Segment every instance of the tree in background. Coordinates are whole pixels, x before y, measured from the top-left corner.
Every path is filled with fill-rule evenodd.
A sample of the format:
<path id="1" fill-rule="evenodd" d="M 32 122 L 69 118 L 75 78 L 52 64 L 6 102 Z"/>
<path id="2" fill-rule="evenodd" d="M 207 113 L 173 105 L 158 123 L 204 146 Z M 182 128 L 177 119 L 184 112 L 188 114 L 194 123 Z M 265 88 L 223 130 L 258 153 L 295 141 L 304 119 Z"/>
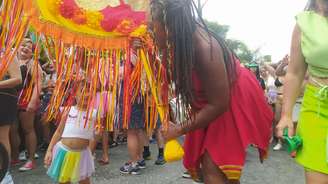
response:
<path id="1" fill-rule="evenodd" d="M 215 22 L 205 20 L 206 25 L 208 26 L 209 30 L 225 39 L 229 48 L 233 50 L 239 58 L 242 63 L 246 63 L 255 62 L 260 59 L 260 48 L 253 51 L 250 49 L 248 47 L 245 43 L 239 40 L 235 39 L 227 39 L 227 33 L 229 32 L 229 28 L 231 28 L 227 25 L 222 25 Z"/>

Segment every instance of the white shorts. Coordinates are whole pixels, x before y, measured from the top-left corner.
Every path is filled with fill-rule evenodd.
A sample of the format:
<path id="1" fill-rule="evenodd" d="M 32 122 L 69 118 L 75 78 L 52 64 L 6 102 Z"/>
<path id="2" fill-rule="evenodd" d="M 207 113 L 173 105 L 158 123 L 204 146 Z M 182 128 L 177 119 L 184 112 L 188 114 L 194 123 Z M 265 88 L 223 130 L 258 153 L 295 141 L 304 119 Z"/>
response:
<path id="1" fill-rule="evenodd" d="M 298 102 L 294 105 L 292 117 L 294 123 L 297 123 L 299 118 L 301 108 L 302 104 L 299 102 Z"/>

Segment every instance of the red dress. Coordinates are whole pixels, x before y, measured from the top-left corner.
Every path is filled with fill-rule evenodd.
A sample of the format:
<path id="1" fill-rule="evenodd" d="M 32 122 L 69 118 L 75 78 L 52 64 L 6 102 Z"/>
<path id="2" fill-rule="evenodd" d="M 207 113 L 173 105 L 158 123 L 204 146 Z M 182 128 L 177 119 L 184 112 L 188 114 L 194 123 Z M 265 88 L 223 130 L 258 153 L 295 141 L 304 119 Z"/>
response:
<path id="1" fill-rule="evenodd" d="M 226 175 L 230 179 L 240 179 L 242 169 L 245 163 L 247 147 L 251 144 L 255 144 L 259 151 L 261 162 L 267 154 L 270 138 L 271 138 L 273 114 L 266 101 L 264 93 L 255 76 L 246 69 L 241 67 L 238 61 L 236 64 L 237 78 L 232 88 L 231 93 L 230 105 L 229 110 L 209 124 L 207 128 L 197 130 L 186 135 L 184 147 L 185 151 L 184 161 L 184 165 L 193 177 L 197 177 L 197 171 L 200 166 L 200 160 L 205 151 L 207 151 L 215 163 Z M 195 108 L 200 109 L 205 106 L 207 102 L 202 89 L 201 82 L 195 72 L 193 74 L 193 82 L 196 99 Z"/>

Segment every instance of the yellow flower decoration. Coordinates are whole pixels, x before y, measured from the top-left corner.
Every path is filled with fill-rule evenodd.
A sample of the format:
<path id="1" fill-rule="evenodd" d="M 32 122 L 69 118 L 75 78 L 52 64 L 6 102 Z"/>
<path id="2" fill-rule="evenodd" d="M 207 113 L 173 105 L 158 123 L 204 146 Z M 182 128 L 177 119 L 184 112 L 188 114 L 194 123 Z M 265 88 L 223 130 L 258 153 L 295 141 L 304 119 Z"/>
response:
<path id="1" fill-rule="evenodd" d="M 58 13 L 59 12 L 59 8 L 61 1 L 62 0 L 48 0 L 49 4 L 50 4 L 52 5 L 48 7 L 49 11 L 49 12 L 54 13 Z"/>
<path id="2" fill-rule="evenodd" d="M 102 26 L 101 28 L 100 23 L 102 20 L 104 18 L 102 13 L 97 11 L 86 11 L 87 21 L 86 25 L 87 24 L 90 27 L 98 30 L 102 30 Z"/>

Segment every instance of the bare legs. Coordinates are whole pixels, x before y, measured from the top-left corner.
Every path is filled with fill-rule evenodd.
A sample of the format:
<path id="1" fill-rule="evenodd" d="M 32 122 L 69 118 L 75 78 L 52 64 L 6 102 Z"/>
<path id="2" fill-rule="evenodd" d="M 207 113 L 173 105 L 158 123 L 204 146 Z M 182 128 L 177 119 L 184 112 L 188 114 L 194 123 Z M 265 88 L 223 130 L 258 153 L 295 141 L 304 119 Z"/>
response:
<path id="1" fill-rule="evenodd" d="M 224 173 L 220 170 L 218 166 L 213 162 L 208 152 L 205 152 L 205 153 L 203 156 L 201 161 L 202 165 L 202 170 L 205 184 L 238 184 L 241 183 L 237 180 L 228 180 Z"/>
<path id="2" fill-rule="evenodd" d="M 328 175 L 321 173 L 320 173 L 313 171 L 307 171 L 305 172 L 306 182 L 308 184 L 328 184 Z"/>
<path id="3" fill-rule="evenodd" d="M 19 115 L 19 119 L 20 117 L 21 124 L 25 137 L 26 145 L 30 161 L 34 161 L 34 157 L 36 150 L 37 144 L 37 140 L 34 128 L 34 123 L 35 113 L 31 112 L 20 112 Z"/>
<path id="4" fill-rule="evenodd" d="M 9 138 L 10 125 L 6 125 L 4 126 L 0 126 L 0 143 L 2 143 L 6 149 L 8 153 L 9 157 L 11 154 L 11 150 Z"/>

